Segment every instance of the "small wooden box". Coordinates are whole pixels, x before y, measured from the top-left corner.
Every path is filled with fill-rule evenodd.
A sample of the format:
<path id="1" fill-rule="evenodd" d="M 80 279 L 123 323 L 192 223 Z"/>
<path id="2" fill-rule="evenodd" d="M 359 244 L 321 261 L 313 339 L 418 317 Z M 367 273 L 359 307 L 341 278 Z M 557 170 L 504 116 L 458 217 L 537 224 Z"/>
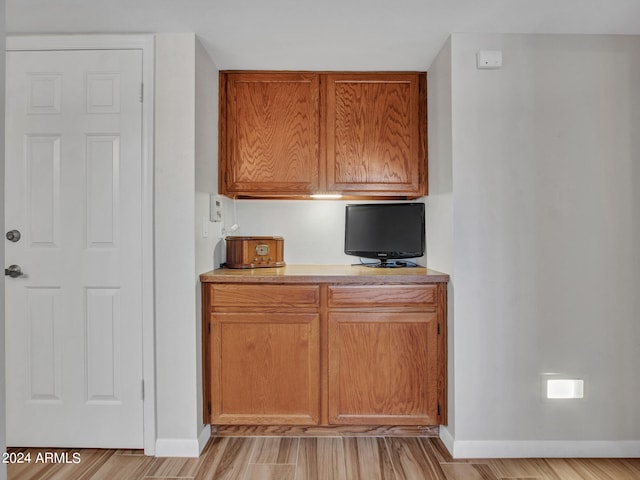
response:
<path id="1" fill-rule="evenodd" d="M 284 257 L 284 239 L 280 237 L 254 236 L 253 237 L 235 236 L 226 237 L 226 267 L 231 268 L 246 268 L 244 269 L 271 267 L 278 267 L 285 266 Z"/>

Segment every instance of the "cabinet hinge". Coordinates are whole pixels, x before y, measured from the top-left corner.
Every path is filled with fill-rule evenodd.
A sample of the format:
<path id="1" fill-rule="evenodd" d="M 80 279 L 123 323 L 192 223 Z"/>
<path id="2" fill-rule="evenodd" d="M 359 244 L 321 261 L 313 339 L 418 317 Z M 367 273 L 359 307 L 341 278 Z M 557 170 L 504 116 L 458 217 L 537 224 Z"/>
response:
<path id="1" fill-rule="evenodd" d="M 437 407 L 437 415 L 440 416 L 441 414 L 441 409 L 440 402 L 438 402 Z"/>
<path id="2" fill-rule="evenodd" d="M 441 334 L 441 330 L 440 323 L 438 323 L 437 326 L 437 334 L 439 335 Z"/>
<path id="3" fill-rule="evenodd" d="M 208 334 L 212 333 L 211 332 L 211 324 L 209 323 L 207 324 L 208 328 Z"/>
<path id="4" fill-rule="evenodd" d="M 144 84 L 142 83 L 140 87 L 140 103 L 143 103 L 144 99 Z"/>
<path id="5" fill-rule="evenodd" d="M 144 380 L 141 380 L 141 392 L 142 400 L 146 399 L 145 398 L 145 385 Z"/>
<path id="6" fill-rule="evenodd" d="M 211 415 L 211 403 L 209 400 L 207 403 L 207 410 L 209 415 Z"/>

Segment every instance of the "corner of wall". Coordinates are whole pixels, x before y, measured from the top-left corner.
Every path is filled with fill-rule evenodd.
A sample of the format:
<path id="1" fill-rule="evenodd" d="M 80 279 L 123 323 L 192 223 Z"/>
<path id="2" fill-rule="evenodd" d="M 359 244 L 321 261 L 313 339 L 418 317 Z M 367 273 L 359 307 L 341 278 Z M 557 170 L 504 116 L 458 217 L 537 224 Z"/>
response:
<path id="1" fill-rule="evenodd" d="M 196 458 L 200 456 L 211 436 L 211 427 L 208 425 L 203 425 L 200 430 L 199 434 L 196 439 L 164 438 L 158 438 L 155 445 L 155 457 L 175 457 Z"/>
<path id="2" fill-rule="evenodd" d="M 196 301 L 197 387 L 197 408 L 198 414 L 197 429 L 203 428 L 202 331 L 200 327 L 201 321 L 201 289 L 198 280 L 199 274 L 213 269 L 215 264 L 215 248 L 220 239 L 220 223 L 210 222 L 210 196 L 217 192 L 218 117 L 218 71 L 213 61 L 198 38 L 195 37 L 194 51 L 195 57 L 195 99 L 195 175 L 194 180 L 195 192 L 195 275 Z"/>
<path id="3" fill-rule="evenodd" d="M 194 221 L 195 205 L 195 65 L 195 34 L 161 34 L 156 36 L 155 122 L 155 263 L 156 301 L 156 417 L 157 429 L 156 456 L 171 455 L 173 451 L 189 456 L 198 455 L 198 401 L 198 336 L 196 302 L 197 276 Z"/>
<path id="4" fill-rule="evenodd" d="M 440 438 L 443 443 L 451 455 L 454 456 L 454 452 L 455 440 L 453 435 L 446 426 L 440 426 Z"/>
<path id="5" fill-rule="evenodd" d="M 453 317 L 453 206 L 452 109 L 451 38 L 449 38 L 430 67 L 428 73 L 428 140 L 429 196 L 424 199 L 427 208 L 426 223 L 427 242 L 426 249 L 426 264 L 429 268 L 447 273 L 451 276 L 448 286 L 448 343 L 447 347 L 448 361 L 448 410 L 449 424 L 446 431 L 453 433 L 455 429 L 455 406 L 454 337 L 455 333 Z"/>

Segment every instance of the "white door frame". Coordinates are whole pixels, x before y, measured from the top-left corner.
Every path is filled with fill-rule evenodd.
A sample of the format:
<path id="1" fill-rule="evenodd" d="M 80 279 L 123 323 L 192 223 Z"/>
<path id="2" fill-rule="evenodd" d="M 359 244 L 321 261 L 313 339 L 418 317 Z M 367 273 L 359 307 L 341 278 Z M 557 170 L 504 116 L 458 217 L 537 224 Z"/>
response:
<path id="1" fill-rule="evenodd" d="M 154 160 L 154 36 L 141 34 L 91 35 L 63 35 L 46 35 L 6 36 L 6 51 L 55 50 L 124 50 L 133 49 L 142 51 L 143 65 L 144 100 L 142 106 L 142 178 L 142 285 L 143 371 L 144 390 L 143 411 L 144 451 L 146 455 L 155 455 L 156 432 L 155 383 L 155 340 L 154 269 L 154 241 L 153 237 L 154 199 L 153 184 Z"/>

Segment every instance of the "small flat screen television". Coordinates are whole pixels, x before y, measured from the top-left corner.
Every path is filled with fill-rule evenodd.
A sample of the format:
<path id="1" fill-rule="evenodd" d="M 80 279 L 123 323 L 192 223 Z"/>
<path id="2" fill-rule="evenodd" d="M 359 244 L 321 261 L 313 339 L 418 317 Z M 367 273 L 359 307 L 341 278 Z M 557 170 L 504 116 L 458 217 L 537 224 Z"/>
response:
<path id="1" fill-rule="evenodd" d="M 400 262 L 396 260 L 421 257 L 425 250 L 425 205 L 421 203 L 384 203 L 379 204 L 355 204 L 346 206 L 345 225 L 345 254 L 378 260 L 380 262 L 364 263 L 370 266 L 382 267 L 415 266 L 412 262 Z"/>

